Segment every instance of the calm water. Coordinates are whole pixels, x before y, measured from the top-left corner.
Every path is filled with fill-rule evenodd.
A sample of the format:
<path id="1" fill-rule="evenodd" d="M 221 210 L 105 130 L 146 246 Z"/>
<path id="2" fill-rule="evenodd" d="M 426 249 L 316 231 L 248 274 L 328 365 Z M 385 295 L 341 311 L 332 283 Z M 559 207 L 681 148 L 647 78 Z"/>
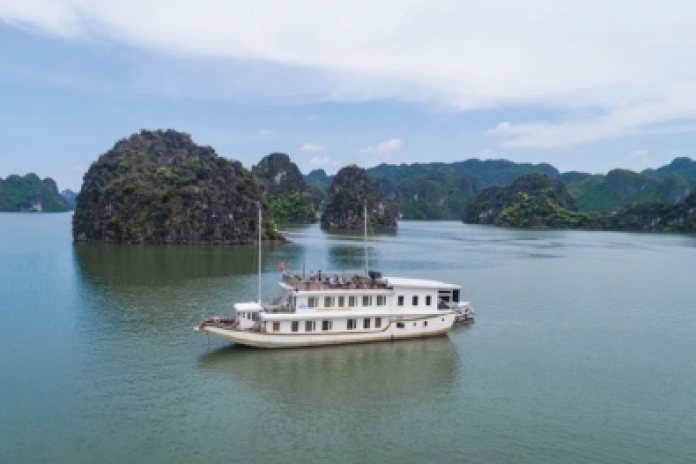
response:
<path id="1" fill-rule="evenodd" d="M 402 222 L 398 234 L 371 238 L 371 267 L 393 275 L 439 279 L 464 284 L 464 296 L 473 302 L 478 318 L 473 326 L 456 328 L 447 338 L 371 345 L 278 351 L 243 349 L 192 331 L 202 314 L 228 314 L 234 301 L 256 297 L 254 248 L 72 245 L 69 215 L 0 214 L 0 461 L 9 463 L 144 462 L 160 463 L 295 462 L 475 462 L 554 463 L 560 462 L 659 463 L 696 462 L 696 236 L 504 230 L 454 223 Z M 294 270 L 362 268 L 361 237 L 325 234 L 316 226 L 290 228 L 294 243 L 264 250 L 264 286 L 270 296 L 277 280 L 276 263 L 285 258 Z"/>

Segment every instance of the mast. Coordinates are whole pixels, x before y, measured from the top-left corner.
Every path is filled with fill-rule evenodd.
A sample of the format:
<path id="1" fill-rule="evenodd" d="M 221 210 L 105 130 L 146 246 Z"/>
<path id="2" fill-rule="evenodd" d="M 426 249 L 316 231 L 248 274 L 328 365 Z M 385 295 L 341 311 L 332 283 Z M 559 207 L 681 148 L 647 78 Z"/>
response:
<path id="1" fill-rule="evenodd" d="M 262 222 L 262 214 L 261 203 L 257 201 L 258 211 L 258 303 L 261 304 L 261 281 L 262 277 L 261 275 L 262 271 L 261 267 L 262 265 L 261 252 Z"/>
<path id="2" fill-rule="evenodd" d="M 364 258 L 365 266 L 365 277 L 369 276 L 368 275 L 369 263 L 368 255 L 367 238 L 367 205 L 365 201 L 364 206 L 364 250 L 365 260 Z"/>

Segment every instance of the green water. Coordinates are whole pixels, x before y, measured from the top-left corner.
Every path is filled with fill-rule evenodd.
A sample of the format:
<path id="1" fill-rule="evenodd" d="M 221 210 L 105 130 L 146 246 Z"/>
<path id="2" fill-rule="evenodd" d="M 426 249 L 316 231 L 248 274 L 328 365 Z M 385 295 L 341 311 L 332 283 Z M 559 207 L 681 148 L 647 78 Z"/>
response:
<path id="1" fill-rule="evenodd" d="M 244 349 L 192 332 L 202 314 L 229 314 L 234 301 L 256 297 L 255 263 L 258 257 L 253 247 L 168 247 L 72 245 L 69 214 L 0 214 L 0 463 L 116 463 L 341 462 L 696 463 L 696 289 L 692 281 L 696 264 L 696 236 L 502 230 L 450 222 L 402 222 L 398 233 L 370 239 L 370 267 L 391 275 L 439 279 L 462 284 L 478 315 L 474 326 L 457 328 L 444 338 L 372 345 L 273 351 Z M 277 280 L 276 263 L 286 259 L 294 270 L 361 269 L 363 254 L 361 236 L 325 234 L 316 226 L 290 228 L 293 244 L 264 249 L 264 292 L 270 296 Z"/>

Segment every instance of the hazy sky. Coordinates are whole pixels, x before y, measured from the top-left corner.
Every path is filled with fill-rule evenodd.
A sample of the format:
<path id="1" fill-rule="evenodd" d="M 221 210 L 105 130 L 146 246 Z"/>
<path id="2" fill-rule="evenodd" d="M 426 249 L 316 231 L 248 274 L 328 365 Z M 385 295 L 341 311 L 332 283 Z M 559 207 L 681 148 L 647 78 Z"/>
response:
<path id="1" fill-rule="evenodd" d="M 617 166 L 637 170 L 664 165 L 677 156 L 696 156 L 696 1 L 555 0 L 551 1 L 327 0 L 242 1 L 224 0 L 0 0 L 0 177 L 31 172 L 55 178 L 60 188 L 78 189 L 89 165 L 118 140 L 142 129 L 175 129 L 190 133 L 197 144 L 210 145 L 222 156 L 238 159 L 248 168 L 273 151 L 287 152 L 305 173 L 320 167 L 330 173 L 351 162 L 367 168 L 376 164 L 504 158 L 516 161 L 550 162 L 560 169 L 605 172 Z"/>

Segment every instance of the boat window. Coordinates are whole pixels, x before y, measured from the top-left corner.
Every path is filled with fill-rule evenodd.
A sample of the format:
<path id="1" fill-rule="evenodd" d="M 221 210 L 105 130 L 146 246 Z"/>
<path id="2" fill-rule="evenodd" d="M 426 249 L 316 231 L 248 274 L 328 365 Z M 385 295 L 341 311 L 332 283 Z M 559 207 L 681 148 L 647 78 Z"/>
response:
<path id="1" fill-rule="evenodd" d="M 401 328 L 401 329 L 405 328 L 405 324 L 402 322 L 398 322 L 396 325 L 397 328 Z"/>
<path id="2" fill-rule="evenodd" d="M 412 305 L 414 306 L 418 306 L 418 296 L 413 296 L 412 299 Z"/>
<path id="3" fill-rule="evenodd" d="M 313 308 L 317 307 L 317 302 L 318 298 L 316 297 L 309 297 L 308 300 L 308 308 Z"/>
<path id="4" fill-rule="evenodd" d="M 382 306 L 386 305 L 386 296 L 379 295 L 378 297 L 377 295 L 376 302 L 377 306 Z"/>
<path id="5" fill-rule="evenodd" d="M 375 317 L 375 328 L 381 328 L 381 318 L 377 317 L 376 319 Z"/>
<path id="6" fill-rule="evenodd" d="M 371 306 L 372 304 L 372 297 L 370 296 L 363 296 L 362 301 L 362 306 Z"/>
<path id="7" fill-rule="evenodd" d="M 369 329 L 370 327 L 370 318 L 364 318 L 363 324 L 363 328 L 365 329 Z"/>
<path id="8" fill-rule="evenodd" d="M 276 332 L 280 331 L 280 322 L 273 322 L 272 329 L 275 333 Z"/>
<path id="9" fill-rule="evenodd" d="M 306 332 L 310 332 L 314 330 L 315 325 L 315 321 L 306 321 L 305 324 L 305 330 Z"/>
<path id="10" fill-rule="evenodd" d="M 293 321 L 292 324 L 292 332 L 298 332 L 299 328 L 299 322 L 297 321 Z"/>
<path id="11" fill-rule="evenodd" d="M 423 324 L 423 326 L 427 326 L 428 325 L 428 321 L 424 321 Z"/>
<path id="12" fill-rule="evenodd" d="M 460 291 L 458 290 L 454 290 L 453 293 L 453 299 L 452 297 L 453 302 L 459 302 L 460 300 Z"/>
<path id="13" fill-rule="evenodd" d="M 347 322 L 347 329 L 350 330 L 356 329 L 357 326 L 356 319 L 348 319 Z"/>
<path id="14" fill-rule="evenodd" d="M 397 301 L 398 306 L 403 306 L 404 304 L 404 297 L 403 295 L 399 295 Z"/>
<path id="15" fill-rule="evenodd" d="M 327 297 L 324 297 L 324 307 L 333 307 L 334 305 L 334 297 L 329 296 L 325 296 Z"/>
<path id="16" fill-rule="evenodd" d="M 356 305 L 356 297 L 354 296 L 349 296 L 348 301 L 348 306 L 353 307 L 357 306 Z"/>
<path id="17" fill-rule="evenodd" d="M 322 329 L 323 331 L 327 331 L 332 329 L 332 321 L 328 320 L 324 320 L 323 322 L 322 320 Z"/>
<path id="18" fill-rule="evenodd" d="M 345 297 L 343 296 L 339 296 L 338 298 L 338 302 L 337 306 L 340 307 L 344 307 L 345 305 Z"/>
<path id="19" fill-rule="evenodd" d="M 252 316 L 252 320 L 254 321 L 258 321 L 259 317 L 258 318 L 258 313 L 253 313 Z"/>
<path id="20" fill-rule="evenodd" d="M 432 298 L 429 294 L 427 297 L 426 295 L 426 305 L 429 306 L 430 306 L 432 302 Z"/>

